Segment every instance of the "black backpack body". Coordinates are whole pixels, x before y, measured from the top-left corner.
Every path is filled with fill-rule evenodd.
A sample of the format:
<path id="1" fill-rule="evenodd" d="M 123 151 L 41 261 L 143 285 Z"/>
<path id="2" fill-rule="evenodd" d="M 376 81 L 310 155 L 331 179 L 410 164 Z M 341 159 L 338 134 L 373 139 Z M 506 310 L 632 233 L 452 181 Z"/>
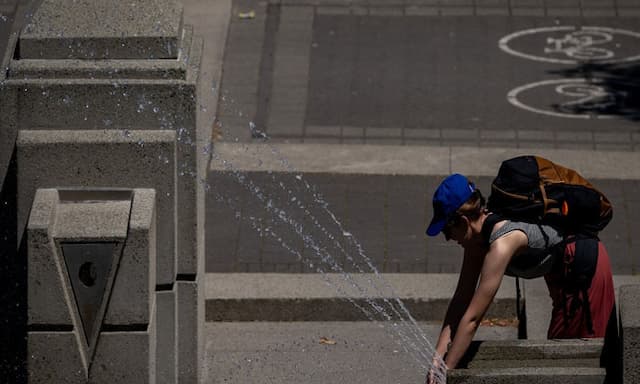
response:
<path id="1" fill-rule="evenodd" d="M 604 194 L 599 191 L 574 170 L 561 166 L 539 156 L 521 156 L 506 160 L 501 165 L 498 173 L 493 181 L 491 193 L 488 199 L 487 208 L 492 212 L 509 219 L 533 223 L 539 223 L 552 226 L 564 235 L 579 235 L 596 236 L 611 220 L 613 212 L 611 204 Z"/>

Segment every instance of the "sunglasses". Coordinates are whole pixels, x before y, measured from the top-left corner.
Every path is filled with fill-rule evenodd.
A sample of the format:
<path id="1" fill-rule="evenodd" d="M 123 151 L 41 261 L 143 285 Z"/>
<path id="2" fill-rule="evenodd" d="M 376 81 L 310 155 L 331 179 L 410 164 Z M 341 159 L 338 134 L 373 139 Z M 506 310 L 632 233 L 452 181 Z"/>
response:
<path id="1" fill-rule="evenodd" d="M 451 230 L 460 223 L 461 219 L 461 216 L 457 213 L 453 213 L 447 220 L 444 227 L 442 231 L 445 236 L 447 240 L 451 238 Z"/>

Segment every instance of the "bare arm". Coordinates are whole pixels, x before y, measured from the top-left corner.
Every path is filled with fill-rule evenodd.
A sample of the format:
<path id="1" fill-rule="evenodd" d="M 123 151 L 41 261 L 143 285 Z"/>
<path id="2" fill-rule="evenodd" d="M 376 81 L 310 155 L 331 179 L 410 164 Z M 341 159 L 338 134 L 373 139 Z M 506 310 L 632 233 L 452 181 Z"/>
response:
<path id="1" fill-rule="evenodd" d="M 527 237 L 523 232 L 514 231 L 498 239 L 492 243 L 483 261 L 480 274 L 480 280 L 470 303 L 460 321 L 447 356 L 446 365 L 450 368 L 455 368 L 469 346 L 483 317 L 494 298 L 503 278 L 507 265 L 515 253 L 527 245 Z"/>
<path id="2" fill-rule="evenodd" d="M 444 356 L 461 319 L 473 296 L 478 280 L 483 261 L 483 252 L 472 252 L 465 250 L 463 263 L 455 292 L 448 306 L 443 325 L 436 347 L 436 351 L 440 356 Z"/>

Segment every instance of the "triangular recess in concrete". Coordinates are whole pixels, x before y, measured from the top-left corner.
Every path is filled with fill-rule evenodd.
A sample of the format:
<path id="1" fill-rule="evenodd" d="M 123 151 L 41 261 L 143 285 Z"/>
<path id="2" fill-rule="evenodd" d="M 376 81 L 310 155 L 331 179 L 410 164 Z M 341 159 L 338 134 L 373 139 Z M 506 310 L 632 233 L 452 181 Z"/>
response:
<path id="1" fill-rule="evenodd" d="M 103 243 L 62 243 L 61 248 L 69 276 L 84 333 L 87 349 L 92 350 L 94 339 L 94 333 L 100 328 L 105 310 L 101 310 L 103 306 L 103 301 L 109 297 L 110 292 L 107 292 L 107 287 L 111 288 L 115 273 L 111 273 L 117 260 L 115 252 L 117 243 L 113 242 Z"/>

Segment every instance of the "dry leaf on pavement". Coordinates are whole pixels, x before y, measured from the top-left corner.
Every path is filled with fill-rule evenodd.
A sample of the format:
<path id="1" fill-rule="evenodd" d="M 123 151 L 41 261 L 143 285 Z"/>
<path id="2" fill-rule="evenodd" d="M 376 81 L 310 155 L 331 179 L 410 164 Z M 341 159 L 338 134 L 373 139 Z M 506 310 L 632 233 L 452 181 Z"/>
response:
<path id="1" fill-rule="evenodd" d="M 336 341 L 334 340 L 332 340 L 326 337 L 321 337 L 319 341 L 320 344 L 329 345 L 335 345 L 336 343 Z"/>

